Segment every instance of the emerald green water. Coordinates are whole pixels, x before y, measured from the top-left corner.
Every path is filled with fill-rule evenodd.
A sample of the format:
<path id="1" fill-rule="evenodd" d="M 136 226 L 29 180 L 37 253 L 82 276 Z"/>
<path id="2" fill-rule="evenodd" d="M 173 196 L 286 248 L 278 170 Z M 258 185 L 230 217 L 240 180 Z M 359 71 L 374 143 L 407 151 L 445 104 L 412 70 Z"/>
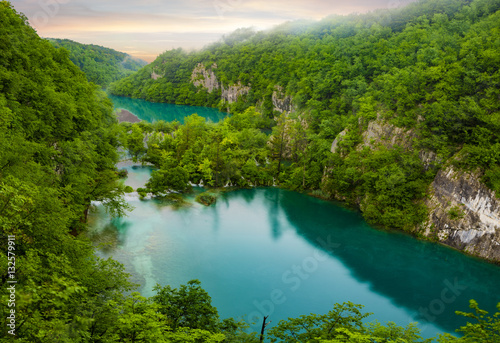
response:
<path id="1" fill-rule="evenodd" d="M 195 113 L 213 122 L 217 122 L 224 118 L 226 114 L 216 109 L 207 107 L 178 105 L 162 103 L 156 103 L 150 102 L 140 99 L 134 99 L 111 95 L 107 95 L 113 102 L 115 109 L 125 109 L 136 115 L 139 119 L 151 122 L 159 120 L 170 121 L 177 120 L 182 123 L 184 118 L 185 117 Z"/>
<path id="2" fill-rule="evenodd" d="M 111 221 L 102 211 L 91 216 L 95 242 L 112 243 L 100 253 L 105 256 L 112 256 L 124 264 L 133 277 L 133 281 L 140 283 L 143 295 L 150 296 L 155 283 L 177 286 L 195 278 L 201 280 L 203 288 L 207 290 L 222 317 L 243 317 L 247 322 L 261 321 L 263 315 L 269 315 L 273 326 L 281 319 L 312 313 L 327 313 L 334 303 L 349 301 L 365 305 L 365 311 L 374 313 L 369 319 L 383 322 L 394 321 L 401 326 L 418 320 L 423 336 L 430 337 L 444 331 L 452 332 L 466 321 L 455 315 L 454 310 L 468 311 L 468 299 L 475 299 L 482 308 L 494 311 L 494 305 L 499 302 L 500 268 L 469 257 L 439 245 L 420 241 L 403 234 L 378 230 L 370 227 L 358 213 L 347 210 L 335 204 L 297 193 L 275 188 L 240 190 L 223 194 L 214 206 L 206 207 L 193 202 L 191 206 L 176 209 L 153 200 L 139 201 L 135 194 L 128 195 L 127 199 L 135 208 L 128 217 Z M 151 169 L 128 165 L 129 175 L 128 183 L 138 188 L 147 178 Z M 251 328 L 259 331 L 258 324 Z"/>
<path id="3" fill-rule="evenodd" d="M 273 325 L 284 319 L 311 313 L 327 313 L 335 303 L 348 301 L 365 305 L 364 311 L 375 313 L 368 320 L 393 321 L 402 326 L 417 321 L 424 337 L 431 337 L 443 332 L 452 332 L 466 321 L 454 314 L 455 310 L 468 311 L 468 299 L 475 299 L 482 308 L 494 313 L 495 304 L 499 302 L 500 268 L 466 256 L 454 250 L 432 243 L 419 241 L 402 233 L 377 230 L 369 226 L 360 215 L 332 203 L 277 188 L 262 188 L 224 193 L 214 206 L 206 207 L 193 201 L 194 195 L 189 197 L 190 205 L 180 208 L 165 205 L 155 200 L 140 201 L 136 193 L 126 195 L 125 199 L 136 208 L 127 217 L 111 220 L 100 207 L 90 216 L 92 238 L 96 244 L 104 243 L 98 254 L 113 257 L 124 264 L 144 296 L 153 295 L 152 288 L 156 283 L 178 286 L 196 278 L 209 293 L 222 318 L 229 317 L 242 318 L 249 323 L 261 321 L 263 315 L 269 315 Z M 223 118 L 225 114 L 211 108 L 182 106 L 152 103 L 137 99 L 110 96 L 116 108 L 123 108 L 148 121 L 177 119 L 182 122 L 185 116 L 196 113 L 214 122 Z M 144 186 L 153 169 L 126 163 L 119 165 L 130 171 L 126 183 L 135 189 Z M 259 332 L 257 323 L 250 328 Z"/>

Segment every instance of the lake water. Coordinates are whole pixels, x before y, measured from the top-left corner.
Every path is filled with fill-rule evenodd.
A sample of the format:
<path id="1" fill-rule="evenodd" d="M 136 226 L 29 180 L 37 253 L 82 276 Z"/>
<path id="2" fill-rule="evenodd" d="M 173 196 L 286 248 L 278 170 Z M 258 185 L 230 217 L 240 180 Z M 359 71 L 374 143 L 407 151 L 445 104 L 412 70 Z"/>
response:
<path id="1" fill-rule="evenodd" d="M 189 106 L 161 103 L 156 103 L 150 102 L 140 99 L 134 99 L 111 95 L 107 95 L 113 102 L 115 109 L 125 109 L 136 115 L 139 119 L 151 122 L 159 120 L 170 121 L 177 120 L 182 123 L 184 118 L 185 117 L 195 113 L 213 122 L 217 122 L 224 118 L 226 114 L 214 108 L 194 106 Z"/>
<path id="2" fill-rule="evenodd" d="M 133 194 L 126 198 L 136 208 L 125 218 L 110 220 L 101 210 L 90 217 L 95 242 L 111 243 L 100 255 L 113 257 L 124 264 L 133 277 L 133 281 L 141 284 L 140 290 L 144 296 L 152 296 L 152 287 L 157 283 L 177 287 L 192 279 L 199 279 L 222 317 L 242 317 L 248 322 L 261 321 L 263 315 L 269 315 L 273 326 L 281 319 L 312 313 L 322 314 L 332 309 L 333 304 L 348 301 L 365 305 L 364 311 L 375 313 L 368 319 L 382 322 L 393 321 L 402 326 L 418 320 L 424 337 L 430 337 L 444 331 L 452 332 L 466 321 L 455 315 L 454 310 L 468 311 L 468 299 L 476 299 L 481 307 L 493 312 L 499 300 L 500 268 L 483 262 L 437 244 L 419 241 L 405 234 L 378 230 L 369 226 L 359 214 L 332 203 L 313 198 L 299 193 L 273 188 L 239 190 L 222 195 L 214 206 L 208 207 L 193 202 L 190 206 L 179 208 L 163 205 L 156 200 L 141 201 Z M 136 188 L 144 184 L 151 172 L 150 168 L 129 165 L 124 166 L 130 171 L 126 183 Z M 256 331 L 260 329 L 258 324 L 251 327 Z"/>

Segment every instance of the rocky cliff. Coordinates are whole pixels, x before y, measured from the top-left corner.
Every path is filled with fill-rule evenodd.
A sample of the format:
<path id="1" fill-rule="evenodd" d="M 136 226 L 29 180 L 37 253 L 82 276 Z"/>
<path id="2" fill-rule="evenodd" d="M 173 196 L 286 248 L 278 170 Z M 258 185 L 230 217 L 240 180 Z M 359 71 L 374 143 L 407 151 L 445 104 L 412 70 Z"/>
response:
<path id="1" fill-rule="evenodd" d="M 332 143 L 331 150 L 329 150 L 333 153 L 339 152 L 339 144 L 342 140 L 344 136 L 348 133 L 348 129 L 345 129 L 337 135 L 337 136 Z"/>
<path id="2" fill-rule="evenodd" d="M 191 77 L 191 81 L 196 87 L 200 86 L 207 89 L 210 93 L 216 90 L 221 89 L 221 98 L 228 103 L 232 103 L 237 101 L 238 97 L 244 95 L 248 94 L 250 87 L 248 86 L 242 85 L 240 81 L 236 84 L 225 86 L 220 82 L 218 81 L 217 77 L 214 72 L 215 69 L 217 69 L 217 64 L 214 63 L 208 70 L 203 63 L 199 63 L 193 70 Z"/>
<path id="3" fill-rule="evenodd" d="M 231 103 L 236 102 L 240 96 L 248 94 L 250 88 L 251 87 L 242 85 L 240 81 L 238 81 L 238 83 L 233 85 L 229 85 L 227 88 L 222 85 L 221 88 L 222 88 L 221 97 L 225 102 Z"/>
<path id="4" fill-rule="evenodd" d="M 287 112 L 289 113 L 295 111 L 295 109 L 292 102 L 292 97 L 285 94 L 283 88 L 280 86 L 276 85 L 272 95 L 272 101 L 275 112 L 276 111 L 281 112 L 279 113 Z"/>
<path id="5" fill-rule="evenodd" d="M 361 151 L 364 147 L 368 147 L 371 149 L 377 149 L 380 145 L 390 149 L 396 146 L 400 146 L 406 149 L 411 149 L 413 145 L 413 140 L 417 137 L 413 130 L 409 130 L 398 127 L 382 119 L 379 114 L 376 120 L 370 121 L 364 129 L 361 120 L 359 122 L 359 126 L 358 130 L 362 130 L 361 137 L 361 143 L 356 146 L 356 150 Z M 332 153 L 339 152 L 339 145 L 342 141 L 349 130 L 346 129 L 339 133 L 332 143 L 331 150 Z"/>
<path id="6" fill-rule="evenodd" d="M 466 252 L 495 262 L 500 263 L 500 200 L 496 197 L 495 193 L 486 187 L 481 181 L 481 176 L 479 172 L 466 172 L 455 170 L 452 166 L 439 171 L 429 188 L 429 196 L 426 202 L 429 212 L 428 220 L 421 229 L 421 233 L 428 237 L 434 238 L 447 245 Z"/>
<path id="7" fill-rule="evenodd" d="M 162 77 L 162 76 L 158 74 L 154 71 L 152 71 L 151 75 L 151 79 L 156 80 Z"/>
<path id="8" fill-rule="evenodd" d="M 357 150 L 361 150 L 366 146 L 373 149 L 377 147 L 377 145 L 382 145 L 388 148 L 392 148 L 397 145 L 408 149 L 412 147 L 413 141 L 416 137 L 416 135 L 413 130 L 409 130 L 398 127 L 383 120 L 379 117 L 375 120 L 370 121 L 366 130 L 362 134 L 362 143 L 358 145 Z"/>
<path id="9" fill-rule="evenodd" d="M 429 212 L 427 220 L 419 227 L 414 229 L 416 233 L 470 254 L 495 262 L 500 264 L 500 201 L 494 192 L 481 182 L 481 174 L 477 172 L 466 172 L 457 170 L 449 166 L 438 171 L 428 190 L 425 202 Z M 414 139 L 419 136 L 415 131 L 397 127 L 379 118 L 369 122 L 361 135 L 361 142 L 355 147 L 358 151 L 365 147 L 376 149 L 381 146 L 391 149 L 396 146 L 400 146 L 407 150 L 414 149 Z M 428 150 L 420 150 L 419 155 L 426 171 L 438 163 L 436 152 Z M 339 144 L 348 132 L 347 128 L 337 135 L 331 146 L 331 153 L 342 153 Z M 326 169 L 325 177 L 331 171 Z"/>
<path id="10" fill-rule="evenodd" d="M 193 70 L 191 76 L 191 82 L 197 87 L 201 86 L 206 89 L 209 93 L 221 89 L 221 99 L 228 103 L 233 103 L 237 101 L 239 97 L 248 94 L 250 90 L 250 85 L 243 85 L 240 80 L 235 84 L 223 85 L 218 79 L 214 71 L 217 67 L 217 64 L 213 64 L 208 69 L 203 63 L 199 63 Z M 275 85 L 272 97 L 273 109 L 281 113 L 285 112 L 289 113 L 295 111 L 292 97 L 286 94 L 281 86 Z"/>
<path id="11" fill-rule="evenodd" d="M 208 71 L 203 64 L 199 63 L 194 69 L 191 76 L 191 81 L 196 87 L 201 86 L 207 89 L 210 93 L 220 88 L 220 86 L 214 71 L 217 67 L 217 64 L 214 63 Z"/>

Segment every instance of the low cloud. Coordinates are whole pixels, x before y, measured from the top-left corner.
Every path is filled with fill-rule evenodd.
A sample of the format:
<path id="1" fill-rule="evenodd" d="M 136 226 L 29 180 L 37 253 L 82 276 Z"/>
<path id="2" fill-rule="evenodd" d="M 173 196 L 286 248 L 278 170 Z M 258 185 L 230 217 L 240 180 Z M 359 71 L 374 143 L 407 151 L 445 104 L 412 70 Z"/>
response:
<path id="1" fill-rule="evenodd" d="M 91 43 L 113 48 L 150 61 L 167 49 L 181 47 L 187 49 L 200 48 L 241 27 L 253 27 L 257 29 L 268 29 L 285 21 L 305 18 L 317 20 L 331 14 L 342 14 L 367 12 L 376 8 L 394 8 L 409 0 L 371 1 L 366 0 L 338 1 L 316 0 L 279 0 L 275 1 L 261 0 L 186 0 L 182 2 L 177 1 L 151 0 L 138 1 L 126 0 L 44 0 L 17 0 L 14 4 L 16 10 L 25 14 L 41 37 L 66 38 L 85 43 Z"/>

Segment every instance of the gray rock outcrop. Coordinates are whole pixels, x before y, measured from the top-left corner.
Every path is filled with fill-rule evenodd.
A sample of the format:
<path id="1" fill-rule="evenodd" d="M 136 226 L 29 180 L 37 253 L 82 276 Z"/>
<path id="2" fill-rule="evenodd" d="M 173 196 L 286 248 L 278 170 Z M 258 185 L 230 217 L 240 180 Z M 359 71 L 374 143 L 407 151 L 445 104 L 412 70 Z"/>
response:
<path id="1" fill-rule="evenodd" d="M 205 67 L 203 63 L 199 63 L 193 70 L 191 77 L 191 81 L 196 87 L 201 86 L 207 89 L 210 93 L 220 88 L 220 86 L 214 71 L 217 67 L 217 64 L 214 63 L 208 71 Z"/>
<path id="2" fill-rule="evenodd" d="M 279 113 L 287 112 L 289 113 L 295 111 L 292 100 L 292 97 L 285 94 L 282 87 L 277 85 L 276 85 L 272 95 L 272 101 L 275 112 L 276 111 L 281 112 Z"/>
<path id="3" fill-rule="evenodd" d="M 363 143 L 357 146 L 357 150 L 362 150 L 366 146 L 373 148 L 377 145 L 380 144 L 388 148 L 392 148 L 397 145 L 406 148 L 410 148 L 413 143 L 413 139 L 417 137 L 412 130 L 407 130 L 403 128 L 397 127 L 394 125 L 384 121 L 379 118 L 378 119 L 370 121 L 367 128 L 362 135 Z"/>
<path id="4" fill-rule="evenodd" d="M 232 103 L 237 101 L 240 96 L 248 94 L 250 87 L 248 86 L 242 85 L 240 81 L 236 84 L 229 85 L 226 87 L 220 82 L 218 81 L 217 77 L 214 72 L 214 69 L 217 69 L 217 64 L 214 63 L 208 70 L 203 63 L 199 63 L 193 70 L 191 77 L 191 82 L 197 87 L 201 86 L 211 93 L 215 90 L 221 89 L 221 98 L 228 103 Z"/>
<path id="5" fill-rule="evenodd" d="M 430 211 L 427 221 L 422 230 L 425 236 L 437 238 L 440 242 L 471 254 L 496 262 L 500 262 L 500 201 L 493 192 L 482 183 L 478 173 L 456 171 L 451 166 L 438 172 L 429 189 L 429 197 L 425 202 Z"/>
<path id="6" fill-rule="evenodd" d="M 240 96 L 248 94 L 250 87 L 246 86 L 243 86 L 239 80 L 238 83 L 234 85 L 229 85 L 226 89 L 223 85 L 222 87 L 221 98 L 225 101 L 229 103 L 232 103 L 237 101 Z"/>
<path id="7" fill-rule="evenodd" d="M 151 76 L 152 79 L 156 80 L 162 77 L 161 75 L 155 73 L 155 71 L 152 71 Z"/>
<path id="8" fill-rule="evenodd" d="M 332 153 L 336 153 L 338 151 L 339 145 L 339 144 L 342 140 L 344 136 L 348 133 L 348 129 L 344 129 L 343 131 L 338 134 L 332 143 L 331 150 Z"/>

